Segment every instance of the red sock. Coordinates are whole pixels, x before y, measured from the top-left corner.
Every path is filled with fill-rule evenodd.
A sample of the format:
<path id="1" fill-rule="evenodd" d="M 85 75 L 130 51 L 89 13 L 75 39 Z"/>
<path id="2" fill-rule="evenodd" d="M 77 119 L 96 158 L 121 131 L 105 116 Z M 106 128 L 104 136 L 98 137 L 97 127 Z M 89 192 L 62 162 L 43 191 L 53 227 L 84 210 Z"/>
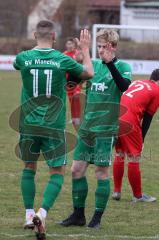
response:
<path id="1" fill-rule="evenodd" d="M 141 182 L 141 175 L 139 163 L 133 162 L 129 162 L 128 165 L 128 176 L 129 182 L 131 186 L 133 193 L 134 197 L 138 198 L 142 197 Z"/>
<path id="2" fill-rule="evenodd" d="M 80 96 L 79 94 L 78 94 L 74 96 L 73 97 L 71 103 L 71 112 L 72 118 L 76 119 L 79 118 L 80 118 L 81 112 Z"/>
<path id="3" fill-rule="evenodd" d="M 124 158 L 122 157 L 116 156 L 114 160 L 113 166 L 113 170 L 114 186 L 114 192 L 121 192 L 122 183 L 122 179 L 124 174 Z"/>

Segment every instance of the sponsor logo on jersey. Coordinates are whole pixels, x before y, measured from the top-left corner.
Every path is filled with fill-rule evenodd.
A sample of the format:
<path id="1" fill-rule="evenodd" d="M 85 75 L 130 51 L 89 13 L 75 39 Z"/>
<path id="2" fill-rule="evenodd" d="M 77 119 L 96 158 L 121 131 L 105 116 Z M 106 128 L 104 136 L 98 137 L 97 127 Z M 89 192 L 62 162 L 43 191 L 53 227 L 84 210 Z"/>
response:
<path id="1" fill-rule="evenodd" d="M 105 85 L 105 82 L 101 83 L 92 83 L 91 87 L 91 91 L 96 90 L 94 91 L 99 91 L 104 92 L 107 88 L 108 90 L 108 86 Z"/>

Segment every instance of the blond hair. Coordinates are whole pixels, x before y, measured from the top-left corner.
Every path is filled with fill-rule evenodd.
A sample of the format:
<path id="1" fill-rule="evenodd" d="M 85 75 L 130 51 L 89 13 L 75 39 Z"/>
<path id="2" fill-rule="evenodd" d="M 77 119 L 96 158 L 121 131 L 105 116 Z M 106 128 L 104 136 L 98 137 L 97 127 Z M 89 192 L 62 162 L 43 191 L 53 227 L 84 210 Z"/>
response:
<path id="1" fill-rule="evenodd" d="M 97 33 L 96 38 L 98 42 L 100 39 L 104 39 L 106 42 L 110 42 L 114 48 L 115 47 L 116 47 L 118 43 L 119 39 L 119 35 L 118 34 L 115 30 L 111 29 L 100 29 Z"/>

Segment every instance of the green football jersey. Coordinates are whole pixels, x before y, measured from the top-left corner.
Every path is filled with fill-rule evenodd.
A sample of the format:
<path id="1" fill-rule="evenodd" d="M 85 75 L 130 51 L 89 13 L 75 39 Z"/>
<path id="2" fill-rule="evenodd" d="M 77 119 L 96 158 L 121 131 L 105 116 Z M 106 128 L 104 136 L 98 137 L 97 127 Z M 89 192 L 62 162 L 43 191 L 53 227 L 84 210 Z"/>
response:
<path id="1" fill-rule="evenodd" d="M 93 61 L 94 71 L 95 72 L 94 76 L 91 80 L 87 82 L 86 95 L 86 102 L 83 120 L 80 129 L 80 134 L 88 133 L 88 131 L 93 132 L 102 136 L 107 136 L 109 137 L 116 134 L 118 130 L 118 126 L 119 108 L 120 100 L 122 93 L 117 86 L 111 74 L 111 73 L 106 65 L 101 62 L 103 61 L 98 59 Z M 120 60 L 116 60 L 114 63 L 116 67 L 123 77 L 129 79 L 131 82 L 131 68 L 129 64 Z"/>
<path id="2" fill-rule="evenodd" d="M 78 77 L 83 71 L 83 65 L 79 64 L 71 58 L 67 56 L 56 50 L 50 48 L 42 49 L 35 49 L 30 50 L 21 52 L 16 57 L 14 64 L 15 69 L 20 70 L 22 78 L 21 110 L 20 123 L 20 131 L 22 132 L 25 127 L 31 125 L 35 130 L 34 126 L 38 126 L 57 129 L 65 129 L 66 115 L 66 72 Z"/>

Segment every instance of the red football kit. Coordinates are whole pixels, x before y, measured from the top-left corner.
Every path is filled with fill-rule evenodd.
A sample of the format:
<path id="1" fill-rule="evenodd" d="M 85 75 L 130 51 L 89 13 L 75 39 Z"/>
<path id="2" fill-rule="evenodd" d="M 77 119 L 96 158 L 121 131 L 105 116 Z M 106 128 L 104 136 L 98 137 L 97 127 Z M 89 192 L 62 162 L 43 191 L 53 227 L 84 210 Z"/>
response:
<path id="1" fill-rule="evenodd" d="M 116 149 L 116 153 L 113 165 L 114 190 L 115 193 L 121 193 L 122 184 L 122 180 L 124 173 L 124 165 L 125 153 L 128 157 L 128 178 L 133 192 L 133 196 L 138 199 L 142 199 L 142 191 L 141 174 L 139 161 L 137 161 L 137 157 L 140 157 L 142 150 L 143 141 L 142 132 L 142 120 L 145 112 L 153 116 L 157 110 L 159 106 L 159 86 L 154 81 L 148 80 L 138 80 L 140 81 L 135 81 L 131 84 L 126 92 L 122 95 L 120 105 L 120 126 L 119 137 L 116 144 L 115 149 Z"/>
<path id="2" fill-rule="evenodd" d="M 80 85 L 76 85 L 78 86 L 71 88 L 67 88 L 68 95 L 70 98 L 77 94 L 79 94 L 81 92 L 81 88 Z M 76 50 L 70 51 L 65 51 L 64 54 L 74 59 L 75 61 L 76 59 L 76 55 L 78 54 L 78 50 L 74 49 Z"/>
<path id="3" fill-rule="evenodd" d="M 78 125 L 80 121 L 81 110 L 80 97 L 79 95 L 81 91 L 81 86 L 79 85 L 78 85 L 71 87 L 67 87 L 67 92 L 71 106 L 71 110 L 72 122 L 76 125 Z M 73 51 L 65 51 L 64 54 L 74 59 L 75 61 L 76 59 L 76 55 L 78 54 L 78 50 L 74 49 Z"/>
<path id="4" fill-rule="evenodd" d="M 146 112 L 153 116 L 157 110 L 159 106 L 159 87 L 154 81 L 148 80 L 137 80 L 139 81 L 134 81 L 129 87 L 127 91 L 122 95 L 120 104 L 121 106 L 120 122 L 121 122 L 120 126 L 119 137 L 116 146 L 117 153 L 118 151 L 126 153 L 131 156 L 136 156 L 141 154 L 142 148 L 143 139 L 142 138 L 142 130 L 141 128 L 143 116 L 145 112 Z M 128 123 L 130 126 L 130 130 L 127 134 L 124 130 L 124 123 Z M 122 114 L 122 110 L 124 106 L 126 112 Z"/>

